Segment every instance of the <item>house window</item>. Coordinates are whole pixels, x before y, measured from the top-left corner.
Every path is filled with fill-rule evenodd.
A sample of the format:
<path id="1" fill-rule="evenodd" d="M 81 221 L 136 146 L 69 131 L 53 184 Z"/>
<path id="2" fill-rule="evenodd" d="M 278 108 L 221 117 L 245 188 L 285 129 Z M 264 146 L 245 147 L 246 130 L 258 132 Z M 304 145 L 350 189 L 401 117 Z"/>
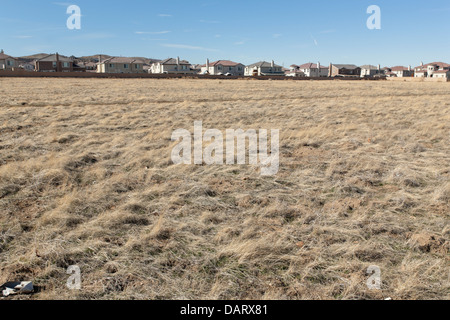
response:
<path id="1" fill-rule="evenodd" d="M 183 65 L 182 68 L 182 70 L 187 70 L 187 66 L 185 65 Z"/>
<path id="2" fill-rule="evenodd" d="M 139 69 L 139 65 L 137 63 L 135 66 L 135 69 Z"/>
<path id="3" fill-rule="evenodd" d="M 129 65 L 128 64 L 124 64 L 124 69 L 128 69 L 129 67 Z"/>
<path id="4" fill-rule="evenodd" d="M 242 71 L 242 67 L 238 67 L 238 70 L 241 71 Z"/>
<path id="5" fill-rule="evenodd" d="M 218 70 L 222 70 L 222 66 L 218 66 Z"/>
<path id="6" fill-rule="evenodd" d="M 57 66 L 57 62 L 53 62 L 52 66 L 53 64 L 53 68 L 56 68 Z"/>
<path id="7" fill-rule="evenodd" d="M 232 67 L 227 68 L 230 70 L 228 71 L 232 71 Z"/>
<path id="8" fill-rule="evenodd" d="M 63 65 L 64 68 L 69 68 L 69 63 L 68 62 L 64 62 Z"/>

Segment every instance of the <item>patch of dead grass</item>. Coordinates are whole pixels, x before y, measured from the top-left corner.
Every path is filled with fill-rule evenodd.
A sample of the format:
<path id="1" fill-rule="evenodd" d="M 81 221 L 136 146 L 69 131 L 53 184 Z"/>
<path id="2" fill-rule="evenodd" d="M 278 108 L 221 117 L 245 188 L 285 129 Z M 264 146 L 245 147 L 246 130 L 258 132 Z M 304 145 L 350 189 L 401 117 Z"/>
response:
<path id="1" fill-rule="evenodd" d="M 34 299 L 362 299 L 448 299 L 450 179 L 450 119 L 448 83 L 337 82 L 157 80 L 81 79 L 3 79 L 0 87 L 0 281 L 31 280 L 41 288 Z M 202 120 L 204 128 L 280 129 L 281 156 L 279 174 L 274 177 L 262 177 L 254 166 L 173 166 L 170 161 L 172 132 L 180 127 L 191 131 L 196 120 Z M 66 268 L 73 263 L 81 267 L 83 290 L 77 293 L 66 289 Z M 366 268 L 377 264 L 382 270 L 382 291 L 372 291 L 366 287 Z"/>

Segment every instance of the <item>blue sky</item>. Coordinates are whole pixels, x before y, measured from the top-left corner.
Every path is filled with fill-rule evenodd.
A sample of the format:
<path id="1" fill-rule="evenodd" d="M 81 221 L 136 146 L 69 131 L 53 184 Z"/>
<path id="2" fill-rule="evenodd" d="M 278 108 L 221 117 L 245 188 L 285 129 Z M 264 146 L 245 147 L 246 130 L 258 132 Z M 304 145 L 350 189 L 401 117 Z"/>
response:
<path id="1" fill-rule="evenodd" d="M 266 1 L 262 0 L 173 0 L 169 1 L 137 0 L 122 1 L 118 0 L 80 0 L 72 2 L 40 0 L 1 0 L 0 21 L 0 46 L 9 55 L 20 56 L 44 52 L 78 56 L 102 53 L 120 56 L 141 56 L 160 59 L 179 56 L 193 63 L 203 63 L 208 56 L 211 60 L 228 59 L 248 64 L 262 60 L 275 61 L 286 66 L 308 62 L 369 64 L 418 66 L 421 62 L 443 61 L 450 63 L 450 44 L 449 40 L 450 24 L 450 2 L 446 0 L 411 0 L 407 1 L 379 0 L 317 0 L 313 1 L 293 0 Z M 370 30 L 365 26 L 369 16 L 366 12 L 369 5 L 377 5 L 382 9 L 382 30 Z M 82 15 L 81 30 L 68 30 L 65 24 L 69 16 L 66 11 L 70 4 L 79 5 Z"/>

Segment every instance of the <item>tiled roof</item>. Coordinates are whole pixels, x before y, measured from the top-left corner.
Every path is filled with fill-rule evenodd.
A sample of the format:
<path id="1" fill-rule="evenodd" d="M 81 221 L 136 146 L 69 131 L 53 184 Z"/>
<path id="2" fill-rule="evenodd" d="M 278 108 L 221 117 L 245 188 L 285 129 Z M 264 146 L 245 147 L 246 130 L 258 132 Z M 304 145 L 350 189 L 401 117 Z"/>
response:
<path id="1" fill-rule="evenodd" d="M 441 69 L 450 67 L 450 64 L 449 64 L 442 62 L 434 62 L 421 66 L 417 66 L 415 69 L 427 68 L 428 66 L 433 65 L 437 66 Z"/>
<path id="2" fill-rule="evenodd" d="M 363 69 L 376 70 L 378 70 L 378 67 L 373 65 L 364 65 L 359 68 Z"/>
<path id="3" fill-rule="evenodd" d="M 132 58 L 124 57 L 112 57 L 101 62 L 101 64 L 108 63 L 125 63 L 130 64 L 135 63 L 139 63 L 143 64 L 144 62 L 141 60 L 136 59 Z"/>
<path id="4" fill-rule="evenodd" d="M 252 68 L 253 67 L 272 67 L 272 64 L 270 62 L 262 61 L 260 62 L 259 62 L 249 65 L 248 67 Z M 282 67 L 280 66 L 275 64 L 274 67 Z"/>
<path id="5" fill-rule="evenodd" d="M 450 70 L 446 69 L 447 70 L 439 70 L 434 72 L 434 73 L 438 73 L 441 74 L 442 72 L 442 74 L 446 73 L 450 73 Z"/>
<path id="6" fill-rule="evenodd" d="M 159 62 L 160 64 L 165 65 L 177 65 L 177 59 L 171 58 L 169 58 Z M 182 65 L 190 65 L 190 63 L 188 61 L 184 60 L 180 60 L 179 64 Z"/>
<path id="7" fill-rule="evenodd" d="M 317 64 L 311 63 L 306 63 L 304 64 L 303 64 L 299 66 L 294 66 L 300 69 L 317 69 Z M 321 69 L 328 69 L 328 67 L 321 65 Z"/>
<path id="8" fill-rule="evenodd" d="M 406 71 L 410 70 L 406 67 L 402 66 L 394 66 L 396 67 L 392 67 L 391 70 L 394 71 Z"/>
<path id="9" fill-rule="evenodd" d="M 350 70 L 353 70 L 359 68 L 355 65 L 349 64 L 331 64 L 334 66 L 340 69 L 344 69 L 343 68 Z"/>
<path id="10" fill-rule="evenodd" d="M 0 53 L 0 59 L 4 60 L 5 59 L 13 59 L 18 60 L 15 58 L 10 56 L 3 53 Z"/>
<path id="11" fill-rule="evenodd" d="M 37 60 L 35 61 L 42 62 L 55 62 L 57 61 L 56 54 L 51 54 L 47 56 Z M 70 58 L 65 56 L 59 55 L 59 61 L 64 62 L 72 62 L 74 61 Z"/>
<path id="12" fill-rule="evenodd" d="M 216 66 L 220 65 L 228 67 L 232 67 L 236 66 L 241 65 L 243 64 L 227 60 L 217 60 L 219 61 L 212 62 L 208 65 L 212 66 Z M 201 66 L 204 67 L 206 67 L 206 64 L 205 64 Z"/>

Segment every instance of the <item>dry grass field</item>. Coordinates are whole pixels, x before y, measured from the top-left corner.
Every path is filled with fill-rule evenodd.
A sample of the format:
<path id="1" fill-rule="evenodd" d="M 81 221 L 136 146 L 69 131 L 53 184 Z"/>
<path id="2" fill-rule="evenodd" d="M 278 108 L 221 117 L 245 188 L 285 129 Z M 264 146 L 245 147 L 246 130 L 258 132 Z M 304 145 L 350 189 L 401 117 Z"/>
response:
<path id="1" fill-rule="evenodd" d="M 0 83 L 0 282 L 31 279 L 38 288 L 36 295 L 15 297 L 37 299 L 386 299 L 449 299 L 450 195 L 450 83 L 415 83 L 324 81 L 175 80 L 69 79 L 2 79 Z M 276 176 L 262 177 L 259 168 L 251 165 L 241 166 L 173 165 L 171 161 L 172 131 L 181 128 L 193 131 L 193 122 L 202 120 L 204 129 L 280 129 L 280 170 Z M 68 291 L 66 268 L 78 264 L 82 273 L 82 290 Z M 382 290 L 368 290 L 366 270 L 371 264 L 381 267 Z"/>

